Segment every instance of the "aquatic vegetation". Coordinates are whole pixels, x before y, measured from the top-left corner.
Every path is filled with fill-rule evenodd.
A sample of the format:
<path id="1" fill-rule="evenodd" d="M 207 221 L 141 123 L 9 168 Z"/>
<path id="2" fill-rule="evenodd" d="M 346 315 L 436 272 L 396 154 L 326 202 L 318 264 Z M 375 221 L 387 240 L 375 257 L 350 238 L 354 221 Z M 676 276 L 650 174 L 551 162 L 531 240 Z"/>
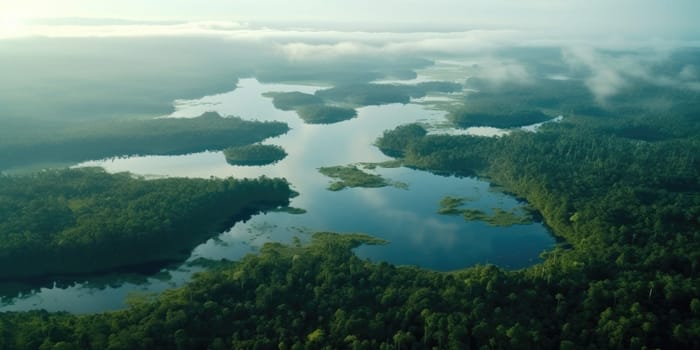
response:
<path id="1" fill-rule="evenodd" d="M 480 210 L 466 209 L 462 210 L 462 215 L 466 221 L 481 221 L 493 226 L 506 227 L 516 225 L 526 225 L 534 222 L 533 218 L 524 211 L 517 208 L 510 211 L 506 211 L 499 208 L 493 208 L 493 214 L 490 215 Z"/>
<path id="2" fill-rule="evenodd" d="M 440 208 L 438 209 L 438 213 L 444 215 L 457 215 L 462 214 L 463 210 L 458 208 L 465 204 L 465 199 L 456 197 L 446 196 L 440 202 Z"/>
<path id="3" fill-rule="evenodd" d="M 462 215 L 466 221 L 482 221 L 492 226 L 505 227 L 516 225 L 525 225 L 533 223 L 534 219 L 532 213 L 534 209 L 527 209 L 527 207 L 520 207 L 507 211 L 500 208 L 493 208 L 493 214 L 489 214 L 481 210 L 475 209 L 462 208 L 466 202 L 473 199 L 462 197 L 463 198 L 447 196 L 440 201 L 440 206 L 438 210 L 438 214 L 445 215 Z"/>
<path id="4" fill-rule="evenodd" d="M 273 212 L 282 212 L 294 215 L 299 215 L 307 213 L 306 209 L 288 206 L 286 207 L 277 208 L 270 211 Z"/>
<path id="5" fill-rule="evenodd" d="M 357 187 L 372 188 L 389 186 L 392 184 L 381 176 L 367 173 L 361 170 L 354 165 L 348 165 L 346 166 L 336 166 L 319 168 L 320 173 L 329 177 L 338 179 L 340 180 L 330 184 L 328 189 L 332 191 L 338 191 L 348 187 Z"/>

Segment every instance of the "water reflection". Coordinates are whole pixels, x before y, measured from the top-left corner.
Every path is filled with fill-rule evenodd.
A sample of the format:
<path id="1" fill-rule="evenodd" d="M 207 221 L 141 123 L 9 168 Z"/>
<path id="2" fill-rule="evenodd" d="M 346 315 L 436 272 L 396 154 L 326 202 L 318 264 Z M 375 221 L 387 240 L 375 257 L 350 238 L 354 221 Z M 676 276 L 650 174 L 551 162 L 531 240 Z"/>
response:
<path id="1" fill-rule="evenodd" d="M 434 125 L 444 122 L 444 112 L 432 110 L 417 104 L 396 104 L 359 108 L 357 118 L 329 125 L 307 125 L 293 112 L 277 110 L 262 93 L 273 91 L 297 91 L 312 93 L 320 87 L 276 84 L 262 84 L 253 79 L 242 79 L 234 91 L 197 100 L 177 101 L 177 110 L 170 117 L 194 117 L 212 109 L 223 115 L 235 115 L 245 119 L 286 121 L 292 128 L 288 133 L 263 142 L 282 146 L 289 155 L 275 164 L 260 166 L 234 166 L 227 164 L 222 152 L 208 152 L 179 156 L 148 156 L 110 159 L 82 163 L 78 166 L 101 166 L 112 172 L 128 171 L 145 176 L 226 177 L 285 177 L 301 195 L 292 199 L 290 205 L 308 212 L 297 215 L 281 212 L 259 214 L 195 248 L 189 262 L 201 258 L 234 260 L 257 250 L 263 244 L 270 241 L 289 242 L 296 236 L 306 241 L 314 231 L 363 232 L 391 241 L 388 245 L 356 248 L 360 257 L 400 264 L 417 265 L 438 270 L 453 270 L 479 263 L 494 263 L 511 268 L 527 266 L 538 260 L 539 253 L 552 245 L 553 239 L 540 223 L 507 227 L 492 227 L 480 222 L 467 222 L 459 216 L 437 215 L 440 200 L 445 196 L 474 197 L 469 203 L 474 209 L 489 210 L 496 207 L 509 210 L 520 205 L 517 200 L 504 194 L 490 191 L 488 183 L 472 178 L 445 177 L 406 168 L 377 168 L 369 171 L 391 180 L 408 184 L 408 190 L 391 187 L 366 189 L 356 188 L 333 192 L 326 189 L 331 180 L 316 171 L 320 167 L 365 162 L 380 162 L 391 160 L 371 144 L 385 131 L 404 123 L 418 122 Z M 158 291 L 185 283 L 201 267 L 185 264 L 136 280 L 113 278 L 112 283 L 98 284 L 93 281 L 81 281 L 66 285 L 48 285 L 33 291 L 23 291 L 20 298 L 3 299 L 3 310 L 23 310 L 35 308 L 45 308 L 52 311 L 93 312 L 123 307 L 125 297 L 132 291 Z"/>

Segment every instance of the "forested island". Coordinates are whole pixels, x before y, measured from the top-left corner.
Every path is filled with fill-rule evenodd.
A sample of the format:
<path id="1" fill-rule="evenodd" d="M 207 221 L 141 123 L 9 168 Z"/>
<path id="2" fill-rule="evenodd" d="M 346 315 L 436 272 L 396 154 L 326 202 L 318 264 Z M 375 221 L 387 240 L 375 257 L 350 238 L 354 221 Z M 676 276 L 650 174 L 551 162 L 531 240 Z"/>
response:
<path id="1" fill-rule="evenodd" d="M 279 161 L 285 158 L 287 154 L 282 147 L 275 145 L 252 144 L 254 145 L 249 145 L 226 148 L 223 152 L 228 163 L 234 165 L 268 165 Z"/>
<path id="2" fill-rule="evenodd" d="M 297 114 L 308 124 L 331 124 L 350 119 L 356 117 L 357 113 L 354 109 L 334 106 L 316 105 L 308 105 L 297 108 Z"/>
<path id="3" fill-rule="evenodd" d="M 69 170 L 44 171 L 32 175 L 20 176 L 0 175 L 0 280 L 20 280 L 43 276 L 86 273 L 159 262 L 180 261 L 187 258 L 192 248 L 212 236 L 230 227 L 235 221 L 242 220 L 256 213 L 287 205 L 291 192 L 286 180 L 261 178 L 256 180 L 171 178 L 148 180 L 136 178 L 126 173 L 110 175 L 98 168 L 80 168 Z"/>
<path id="4" fill-rule="evenodd" d="M 0 140 L 0 169 L 43 162 L 76 162 L 120 156 L 133 155 L 166 155 L 183 154 L 208 150 L 219 150 L 232 146 L 246 145 L 261 141 L 266 138 L 277 136 L 288 132 L 288 126 L 281 122 L 270 122 L 248 121 L 233 117 L 225 118 L 214 112 L 208 112 L 196 118 L 131 119 L 115 121 L 100 121 L 84 124 L 74 124 L 70 127 L 63 127 L 50 134 L 42 134 L 14 139 Z"/>

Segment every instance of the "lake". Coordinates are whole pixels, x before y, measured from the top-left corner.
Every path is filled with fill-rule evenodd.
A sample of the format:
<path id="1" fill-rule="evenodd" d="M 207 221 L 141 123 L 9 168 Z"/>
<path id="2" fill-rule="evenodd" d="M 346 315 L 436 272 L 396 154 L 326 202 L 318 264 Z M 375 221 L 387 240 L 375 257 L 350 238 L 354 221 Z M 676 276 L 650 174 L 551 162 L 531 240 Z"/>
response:
<path id="1" fill-rule="evenodd" d="M 194 177 L 285 177 L 299 195 L 291 200 L 290 206 L 307 210 L 302 214 L 275 212 L 257 215 L 194 248 L 189 261 L 201 258 L 234 260 L 258 250 L 261 245 L 268 241 L 290 242 L 295 236 L 305 240 L 315 231 L 354 232 L 366 233 L 390 241 L 389 245 L 360 247 L 355 250 L 360 257 L 402 265 L 414 265 L 441 271 L 455 270 L 478 264 L 492 263 L 512 270 L 539 262 L 539 254 L 554 245 L 554 238 L 541 223 L 496 227 L 477 221 L 467 222 L 460 216 L 438 215 L 439 203 L 444 196 L 467 197 L 465 208 L 489 212 L 494 208 L 509 210 L 524 205 L 514 198 L 492 189 L 489 183 L 475 178 L 448 177 L 406 168 L 378 168 L 367 171 L 408 186 L 375 188 L 349 188 L 336 192 L 326 189 L 332 180 L 319 173 L 319 167 L 392 160 L 372 145 L 383 131 L 405 123 L 419 122 L 431 125 L 444 124 L 444 113 L 421 103 L 397 104 L 359 108 L 357 118 L 330 125 L 305 125 L 295 112 L 277 110 L 263 93 L 273 91 L 297 91 L 311 93 L 322 87 L 284 84 L 263 84 L 254 79 L 241 79 L 235 91 L 194 100 L 176 100 L 176 111 L 168 117 L 195 117 L 209 110 L 248 119 L 285 121 L 292 128 L 287 134 L 262 142 L 282 146 L 289 155 L 281 161 L 267 166 L 234 166 L 227 164 L 222 152 L 207 152 L 178 156 L 145 156 L 89 161 L 78 166 L 101 166 L 111 172 L 128 171 L 149 177 L 175 176 Z M 50 311 L 64 310 L 77 313 L 95 312 L 122 308 L 127 295 L 134 292 L 157 292 L 184 284 L 200 267 L 185 265 L 172 266 L 150 275 L 129 274 L 58 282 L 39 288 L 4 288 L 1 311 L 45 308 Z M 438 102 L 450 96 L 430 96 Z"/>

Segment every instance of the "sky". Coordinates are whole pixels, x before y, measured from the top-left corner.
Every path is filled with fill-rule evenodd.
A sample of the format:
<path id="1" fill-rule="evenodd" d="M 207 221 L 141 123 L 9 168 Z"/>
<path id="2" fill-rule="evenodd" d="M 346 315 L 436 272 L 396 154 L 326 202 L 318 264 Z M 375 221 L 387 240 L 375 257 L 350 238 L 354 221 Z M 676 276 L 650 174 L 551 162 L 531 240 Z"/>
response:
<path id="1" fill-rule="evenodd" d="M 403 25 L 417 31 L 444 28 L 528 29 L 558 31 L 567 35 L 652 36 L 665 39 L 696 37 L 700 32 L 696 19 L 700 9 L 700 0 L 676 0 L 672 1 L 652 0 L 471 0 L 251 0 L 18 0 L 0 0 L 0 32 L 17 31 L 30 18 L 113 18 L 154 21 L 200 21 L 207 20 L 247 22 L 254 21 L 280 21 L 290 23 L 315 22 L 361 29 L 362 24 L 371 28 L 383 25 L 390 27 Z"/>

